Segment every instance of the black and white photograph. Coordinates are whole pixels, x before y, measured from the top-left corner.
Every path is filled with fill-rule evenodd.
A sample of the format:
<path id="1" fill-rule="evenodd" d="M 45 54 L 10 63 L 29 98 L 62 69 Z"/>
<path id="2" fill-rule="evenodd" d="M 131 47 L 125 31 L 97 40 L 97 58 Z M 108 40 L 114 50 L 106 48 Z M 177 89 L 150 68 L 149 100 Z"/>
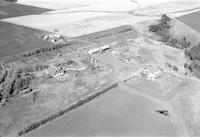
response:
<path id="1" fill-rule="evenodd" d="M 200 137 L 200 0 L 0 0 L 0 137 Z"/>

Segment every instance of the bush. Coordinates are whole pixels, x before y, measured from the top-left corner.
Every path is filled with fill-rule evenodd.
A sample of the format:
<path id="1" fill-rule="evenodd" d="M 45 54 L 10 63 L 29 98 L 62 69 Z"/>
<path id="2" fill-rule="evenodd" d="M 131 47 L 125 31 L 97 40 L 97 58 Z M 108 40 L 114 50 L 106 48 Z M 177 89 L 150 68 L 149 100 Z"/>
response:
<path id="1" fill-rule="evenodd" d="M 172 20 L 165 14 L 164 13 L 161 17 L 161 22 L 166 23 Z"/>
<path id="2" fill-rule="evenodd" d="M 167 66 L 171 68 L 173 66 L 169 63 L 165 63 Z"/>
<path id="3" fill-rule="evenodd" d="M 149 31 L 153 32 L 157 32 L 162 30 L 161 29 L 158 25 L 150 25 L 149 27 Z"/>
<path id="4" fill-rule="evenodd" d="M 177 66 L 174 66 L 173 69 L 174 71 L 178 71 L 178 70 Z"/>
<path id="5" fill-rule="evenodd" d="M 189 65 L 186 63 L 184 63 L 184 68 L 187 69 Z"/>

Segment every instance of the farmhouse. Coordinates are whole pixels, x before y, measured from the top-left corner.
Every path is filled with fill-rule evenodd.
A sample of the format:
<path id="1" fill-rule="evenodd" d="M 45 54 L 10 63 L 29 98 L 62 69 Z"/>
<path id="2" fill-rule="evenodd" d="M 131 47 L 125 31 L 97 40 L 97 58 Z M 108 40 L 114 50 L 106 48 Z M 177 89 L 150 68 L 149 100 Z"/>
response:
<path id="1" fill-rule="evenodd" d="M 142 76 L 148 79 L 154 80 L 155 79 L 161 76 L 162 75 L 162 71 L 159 67 L 151 66 L 151 67 L 144 69 L 141 73 Z"/>
<path id="2" fill-rule="evenodd" d="M 61 38 L 61 35 L 57 34 L 54 34 L 53 37 L 56 38 Z"/>

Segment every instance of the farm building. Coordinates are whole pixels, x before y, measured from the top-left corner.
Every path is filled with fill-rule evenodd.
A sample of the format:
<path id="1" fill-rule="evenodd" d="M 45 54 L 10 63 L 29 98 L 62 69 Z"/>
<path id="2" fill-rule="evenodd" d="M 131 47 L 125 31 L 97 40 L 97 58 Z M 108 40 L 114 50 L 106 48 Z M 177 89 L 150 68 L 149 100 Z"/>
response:
<path id="1" fill-rule="evenodd" d="M 102 50 L 99 48 L 93 48 L 95 49 L 90 49 L 88 52 L 89 55 L 91 55 L 95 53 L 100 52 Z"/>
<path id="2" fill-rule="evenodd" d="M 154 80 L 155 79 L 161 76 L 162 74 L 162 70 L 158 67 L 154 66 L 150 66 L 152 67 L 149 67 L 145 69 L 141 72 L 141 75 L 146 78 Z"/>
<path id="3" fill-rule="evenodd" d="M 100 47 L 101 51 L 102 52 L 103 52 L 111 48 L 109 45 L 104 45 L 106 46 L 102 46 Z"/>
<path id="4" fill-rule="evenodd" d="M 54 34 L 53 37 L 56 38 L 61 38 L 61 35 L 57 34 Z"/>
<path id="5" fill-rule="evenodd" d="M 99 48 L 90 49 L 88 52 L 89 55 L 91 55 L 98 52 L 103 52 L 111 48 L 111 46 L 107 45 L 103 45 L 105 46 L 102 46 Z"/>

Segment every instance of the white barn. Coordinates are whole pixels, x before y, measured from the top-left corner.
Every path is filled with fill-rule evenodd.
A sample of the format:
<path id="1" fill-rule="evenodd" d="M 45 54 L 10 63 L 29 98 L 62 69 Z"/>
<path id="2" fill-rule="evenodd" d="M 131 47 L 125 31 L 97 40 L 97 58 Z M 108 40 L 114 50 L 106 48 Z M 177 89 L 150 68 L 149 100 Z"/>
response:
<path id="1" fill-rule="evenodd" d="M 89 55 L 91 55 L 95 53 L 100 52 L 102 50 L 99 48 L 93 48 L 95 49 L 90 49 L 88 52 Z"/>

